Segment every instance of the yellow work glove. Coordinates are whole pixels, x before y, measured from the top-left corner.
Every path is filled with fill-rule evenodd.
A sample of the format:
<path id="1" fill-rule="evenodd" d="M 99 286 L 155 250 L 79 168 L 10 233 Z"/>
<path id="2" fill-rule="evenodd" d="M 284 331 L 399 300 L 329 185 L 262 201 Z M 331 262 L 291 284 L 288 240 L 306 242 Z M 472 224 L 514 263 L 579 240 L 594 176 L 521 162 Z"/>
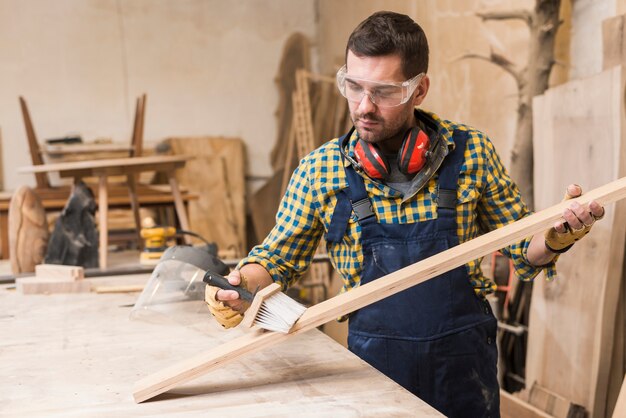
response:
<path id="1" fill-rule="evenodd" d="M 222 326 L 227 329 L 237 326 L 243 320 L 243 315 L 225 304 L 221 301 L 216 300 L 216 294 L 220 289 L 217 287 L 207 285 L 205 291 L 205 300 L 211 313 Z M 241 275 L 241 282 L 240 286 L 246 288 L 246 283 L 245 278 Z"/>
<path id="2" fill-rule="evenodd" d="M 604 216 L 596 216 L 592 214 L 593 222 L 589 225 L 583 224 L 582 228 L 574 230 L 566 222 L 564 225 L 566 232 L 559 232 L 553 227 L 546 231 L 544 235 L 546 248 L 555 253 L 563 253 L 570 249 L 574 244 L 577 241 L 584 237 L 589 232 L 595 221 L 600 219 Z M 578 196 L 571 196 L 567 190 L 563 200 L 565 201 Z"/>

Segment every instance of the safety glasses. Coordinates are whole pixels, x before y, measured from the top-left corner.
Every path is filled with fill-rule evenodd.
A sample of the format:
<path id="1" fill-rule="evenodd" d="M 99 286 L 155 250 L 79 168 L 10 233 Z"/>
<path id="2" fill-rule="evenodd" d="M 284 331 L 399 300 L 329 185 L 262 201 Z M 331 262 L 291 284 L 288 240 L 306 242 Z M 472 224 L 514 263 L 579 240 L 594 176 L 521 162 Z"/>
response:
<path id="1" fill-rule="evenodd" d="M 337 73 L 336 79 L 338 87 L 342 95 L 350 101 L 360 103 L 365 95 L 369 96 L 370 101 L 380 107 L 395 107 L 403 104 L 407 102 L 415 90 L 425 73 L 421 73 L 414 77 L 403 82 L 392 83 L 388 82 L 381 82 L 350 76 L 346 72 L 345 64 Z"/>

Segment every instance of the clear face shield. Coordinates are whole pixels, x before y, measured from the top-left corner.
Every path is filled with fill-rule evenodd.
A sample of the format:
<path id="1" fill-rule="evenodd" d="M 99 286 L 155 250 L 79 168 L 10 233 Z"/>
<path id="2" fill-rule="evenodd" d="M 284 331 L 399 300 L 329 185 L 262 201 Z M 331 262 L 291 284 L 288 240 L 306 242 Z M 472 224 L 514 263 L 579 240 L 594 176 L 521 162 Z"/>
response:
<path id="1" fill-rule="evenodd" d="M 337 73 L 336 78 L 338 88 L 342 95 L 350 101 L 360 103 L 365 95 L 369 96 L 370 101 L 380 107 L 394 107 L 399 106 L 407 102 L 411 97 L 416 88 L 425 74 L 421 73 L 414 77 L 403 82 L 384 82 L 365 79 L 348 75 L 345 64 Z"/>
<path id="2" fill-rule="evenodd" d="M 189 325 L 199 321 L 205 321 L 209 314 L 204 298 L 206 284 L 202 281 L 207 270 L 223 275 L 228 275 L 229 268 L 216 257 L 205 250 L 200 248 L 183 246 L 175 246 L 167 249 L 160 259 L 147 283 L 130 313 L 130 319 L 159 323 L 164 320 Z"/>

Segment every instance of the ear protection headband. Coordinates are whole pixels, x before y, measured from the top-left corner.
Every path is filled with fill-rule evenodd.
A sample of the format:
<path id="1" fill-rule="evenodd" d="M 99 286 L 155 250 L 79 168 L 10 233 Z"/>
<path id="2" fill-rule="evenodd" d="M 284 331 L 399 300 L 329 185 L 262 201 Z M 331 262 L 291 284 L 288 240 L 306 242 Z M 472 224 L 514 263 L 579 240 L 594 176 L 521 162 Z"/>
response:
<path id="1" fill-rule="evenodd" d="M 430 143 L 428 135 L 417 126 L 407 131 L 404 140 L 397 156 L 396 162 L 400 171 L 406 174 L 415 174 L 425 165 Z M 390 163 L 376 144 L 369 143 L 361 139 L 359 139 L 355 147 L 355 155 L 358 165 L 369 177 L 377 179 L 384 179 L 390 174 Z"/>

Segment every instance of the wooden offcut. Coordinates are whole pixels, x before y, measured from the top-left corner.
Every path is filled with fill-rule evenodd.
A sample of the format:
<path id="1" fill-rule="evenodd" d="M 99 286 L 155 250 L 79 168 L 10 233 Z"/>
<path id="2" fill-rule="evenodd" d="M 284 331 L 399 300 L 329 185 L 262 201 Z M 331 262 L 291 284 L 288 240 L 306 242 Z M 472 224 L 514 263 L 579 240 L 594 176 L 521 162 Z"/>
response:
<path id="1" fill-rule="evenodd" d="M 84 279 L 84 268 L 80 266 L 52 264 L 40 264 L 35 266 L 35 275 L 37 278 L 63 281 L 76 281 Z"/>
<path id="2" fill-rule="evenodd" d="M 16 278 L 16 288 L 19 293 L 24 294 L 46 294 L 69 293 L 83 293 L 91 291 L 91 283 L 85 280 L 77 281 L 70 281 L 48 280 L 42 279 L 35 277 Z"/>
<path id="3" fill-rule="evenodd" d="M 626 177 L 593 190 L 580 197 L 561 203 L 426 259 L 347 292 L 334 297 L 309 308 L 295 324 L 289 334 L 273 332 L 251 333 L 211 350 L 164 369 L 137 382 L 134 388 L 133 395 L 136 402 L 142 402 L 218 367 L 239 357 L 277 343 L 289 337 L 311 329 L 423 282 L 492 252 L 548 229 L 556 220 L 561 218 L 563 211 L 574 201 L 587 206 L 592 199 L 604 205 L 626 197 Z"/>
<path id="4" fill-rule="evenodd" d="M 84 269 L 80 266 L 72 266 L 49 264 L 40 264 L 35 267 L 35 277 L 16 278 L 16 287 L 18 292 L 24 294 L 44 294 L 67 293 L 82 293 L 91 291 L 91 282 L 84 280 Z"/>

